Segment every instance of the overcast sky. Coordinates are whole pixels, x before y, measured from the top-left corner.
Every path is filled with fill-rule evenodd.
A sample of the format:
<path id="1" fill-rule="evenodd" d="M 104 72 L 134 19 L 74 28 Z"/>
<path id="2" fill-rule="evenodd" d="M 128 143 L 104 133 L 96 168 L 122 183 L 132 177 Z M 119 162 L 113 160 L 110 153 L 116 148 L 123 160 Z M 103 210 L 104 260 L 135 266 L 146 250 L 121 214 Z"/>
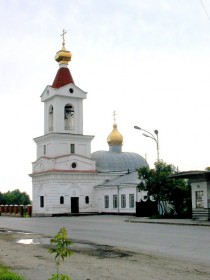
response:
<path id="1" fill-rule="evenodd" d="M 116 119 L 119 130 L 124 137 L 123 151 L 136 152 L 147 158 L 148 162 L 152 168 L 157 156 L 155 141 L 143 136 L 141 131 L 135 130 L 132 126 L 137 125 L 153 133 L 156 128 L 159 132 L 160 150 L 160 158 L 179 167 L 179 171 L 205 169 L 210 163 L 210 0 L 61 0 L 0 0 L 0 35 L 1 39 L 0 50 L 0 101 L 1 138 L 0 153 L 1 159 L 0 188 L 1 192 L 18 188 L 31 194 L 31 179 L 28 175 L 31 171 L 31 162 L 36 161 L 36 147 L 33 138 L 43 135 L 43 106 L 40 97 L 46 85 L 51 85 L 57 72 L 58 66 L 54 59 L 55 53 L 61 48 L 62 42 L 61 34 L 63 29 L 67 30 L 66 47 L 73 55 L 69 67 L 76 85 L 88 93 L 88 97 L 84 102 L 84 134 L 95 135 L 92 145 L 92 152 L 99 150 L 108 150 L 107 137 L 112 130 L 113 120 L 113 110 L 117 112 Z"/>

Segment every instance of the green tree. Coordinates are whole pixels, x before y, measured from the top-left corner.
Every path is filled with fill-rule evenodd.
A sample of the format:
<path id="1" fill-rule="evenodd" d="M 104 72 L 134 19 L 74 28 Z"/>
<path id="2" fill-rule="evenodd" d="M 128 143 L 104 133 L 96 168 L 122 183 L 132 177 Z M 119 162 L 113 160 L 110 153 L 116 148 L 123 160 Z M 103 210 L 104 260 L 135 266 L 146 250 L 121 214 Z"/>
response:
<path id="1" fill-rule="evenodd" d="M 5 205 L 6 204 L 5 201 L 4 194 L 0 192 L 0 205 Z"/>
<path id="2" fill-rule="evenodd" d="M 31 201 L 29 195 L 25 192 L 21 192 L 19 191 L 21 190 L 17 189 L 12 191 L 8 191 L 5 193 L 0 193 L 0 204 L 15 205 L 26 205 L 31 204 Z"/>
<path id="3" fill-rule="evenodd" d="M 138 186 L 138 190 L 148 191 L 148 196 L 152 195 L 157 201 L 160 207 L 162 207 L 162 212 L 166 215 L 172 214 L 172 210 L 177 216 L 182 217 L 190 215 L 191 211 L 191 192 L 190 187 L 188 181 L 181 179 L 174 179 L 169 176 L 178 172 L 177 171 L 174 165 L 165 163 L 166 162 L 161 161 L 155 163 L 155 168 L 151 169 L 147 167 L 140 168 L 138 171 L 139 179 L 141 180 Z M 169 202 L 172 208 L 167 207 Z"/>

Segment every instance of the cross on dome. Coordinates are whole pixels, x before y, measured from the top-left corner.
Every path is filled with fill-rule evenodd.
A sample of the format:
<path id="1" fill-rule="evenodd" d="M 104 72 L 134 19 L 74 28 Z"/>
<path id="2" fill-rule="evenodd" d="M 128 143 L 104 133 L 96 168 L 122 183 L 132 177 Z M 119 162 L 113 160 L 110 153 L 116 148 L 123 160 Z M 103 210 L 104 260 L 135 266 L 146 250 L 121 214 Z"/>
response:
<path id="1" fill-rule="evenodd" d="M 62 37 L 62 49 L 56 53 L 55 58 L 55 59 L 59 64 L 59 65 L 63 64 L 61 65 L 68 65 L 68 62 L 71 61 L 71 56 L 72 56 L 69 50 L 68 52 L 65 47 L 65 37 L 64 35 L 68 32 L 63 29 L 63 31 L 61 35 Z"/>
<path id="2" fill-rule="evenodd" d="M 65 39 L 64 35 L 68 32 L 63 29 L 63 33 L 61 34 L 63 42 L 62 43 L 62 49 L 66 50 L 65 49 Z"/>
<path id="3" fill-rule="evenodd" d="M 121 133 L 118 131 L 116 121 L 116 112 L 114 109 L 113 114 L 114 121 L 113 128 L 112 132 L 108 135 L 107 140 L 107 141 L 110 147 L 111 146 L 122 146 L 123 141 L 123 137 Z"/>
<path id="4" fill-rule="evenodd" d="M 116 111 L 114 109 L 113 113 L 114 121 L 114 125 L 116 122 Z"/>

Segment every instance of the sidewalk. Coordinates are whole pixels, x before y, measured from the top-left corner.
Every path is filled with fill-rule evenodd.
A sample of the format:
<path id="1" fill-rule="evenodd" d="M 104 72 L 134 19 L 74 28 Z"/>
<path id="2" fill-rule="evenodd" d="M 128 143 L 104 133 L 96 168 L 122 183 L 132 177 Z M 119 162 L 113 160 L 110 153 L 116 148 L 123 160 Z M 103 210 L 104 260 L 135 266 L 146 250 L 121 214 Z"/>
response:
<path id="1" fill-rule="evenodd" d="M 206 221 L 187 219 L 151 219 L 147 217 L 132 217 L 125 220 L 126 222 L 137 223 L 147 223 L 164 224 L 176 225 L 197 226 L 209 226 L 210 228 L 210 221 Z"/>

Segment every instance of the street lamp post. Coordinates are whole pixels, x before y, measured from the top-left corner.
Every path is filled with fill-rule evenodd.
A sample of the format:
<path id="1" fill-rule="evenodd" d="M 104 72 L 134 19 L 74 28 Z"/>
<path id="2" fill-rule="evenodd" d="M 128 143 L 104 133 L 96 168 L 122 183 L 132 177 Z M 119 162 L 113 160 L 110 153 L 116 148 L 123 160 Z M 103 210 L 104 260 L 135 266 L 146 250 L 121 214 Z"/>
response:
<path id="1" fill-rule="evenodd" d="M 143 129 L 138 126 L 134 126 L 135 129 L 141 130 L 147 133 L 143 133 L 144 136 L 152 139 L 156 142 L 157 148 L 157 160 L 159 163 L 159 143 L 158 134 L 158 130 L 154 130 L 154 132 L 156 136 L 156 137 L 151 133 L 148 131 Z"/>

